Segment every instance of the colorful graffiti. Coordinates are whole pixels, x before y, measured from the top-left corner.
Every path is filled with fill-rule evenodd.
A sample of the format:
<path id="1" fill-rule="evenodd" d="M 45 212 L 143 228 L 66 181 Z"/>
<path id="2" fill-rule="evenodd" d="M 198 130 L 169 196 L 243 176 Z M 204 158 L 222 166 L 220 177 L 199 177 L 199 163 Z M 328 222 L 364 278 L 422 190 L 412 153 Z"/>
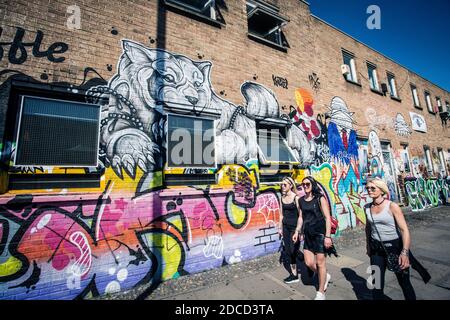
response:
<path id="1" fill-rule="evenodd" d="M 408 200 L 408 204 L 410 208 L 414 211 L 421 211 L 427 208 L 434 207 L 443 204 L 447 204 L 450 200 L 449 185 L 447 180 L 443 179 L 434 179 L 412 178 L 406 178 L 405 181 L 405 187 Z"/>
<path id="2" fill-rule="evenodd" d="M 117 64 L 117 72 L 109 81 L 83 82 L 87 101 L 102 104 L 100 132 L 99 170 L 103 172 L 100 188 L 70 190 L 62 189 L 27 191 L 12 191 L 0 197 L 0 299 L 80 299 L 129 289 L 142 284 L 157 284 L 161 281 L 238 262 L 278 251 L 279 240 L 276 228 L 280 215 L 278 187 L 260 183 L 256 120 L 268 120 L 286 124 L 287 117 L 281 114 L 276 95 L 269 89 L 252 81 L 241 84 L 243 104 L 239 106 L 218 97 L 210 82 L 212 63 L 208 61 L 194 61 L 185 56 L 147 47 L 132 41 L 124 40 L 122 53 Z M 319 181 L 332 209 L 332 213 L 339 221 L 338 236 L 343 230 L 365 223 L 364 206 L 369 199 L 363 187 L 367 166 L 370 172 L 384 176 L 383 154 L 377 134 L 371 132 L 369 139 L 370 154 L 368 164 L 362 170 L 353 114 L 341 97 L 333 97 L 327 113 L 314 115 L 314 100 L 307 90 L 297 89 L 294 96 L 296 107 L 290 110 L 286 139 L 296 159 L 304 166 L 310 166 L 310 173 Z M 198 116 L 207 114 L 216 118 L 216 159 L 219 167 L 205 169 L 183 168 L 170 169 L 166 167 L 167 111 Z M 202 185 L 164 186 L 164 176 L 168 171 L 181 174 L 215 174 L 216 182 Z M 44 174 L 65 169 L 40 167 L 10 167 L 8 171 L 20 174 Z M 2 148 L 2 161 L 9 166 L 15 150 L 12 142 Z M 307 174 L 306 170 L 295 169 L 289 171 L 298 181 Z"/>

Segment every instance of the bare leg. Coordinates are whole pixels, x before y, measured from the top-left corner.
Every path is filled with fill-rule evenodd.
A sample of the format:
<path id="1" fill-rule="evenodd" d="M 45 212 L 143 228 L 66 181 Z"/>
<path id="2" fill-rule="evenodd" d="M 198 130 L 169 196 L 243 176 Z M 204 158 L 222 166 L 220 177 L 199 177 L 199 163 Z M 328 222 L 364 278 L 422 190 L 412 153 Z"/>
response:
<path id="1" fill-rule="evenodd" d="M 315 257 L 314 253 L 310 251 L 305 249 L 304 252 L 304 258 L 306 266 L 311 270 L 316 273 L 317 273 L 317 268 L 316 264 Z"/>
<path id="2" fill-rule="evenodd" d="M 289 265 L 291 266 L 292 274 L 295 276 L 297 276 L 297 266 L 298 265 L 294 264 Z"/>
<path id="3" fill-rule="evenodd" d="M 325 285 L 327 272 L 326 271 L 326 259 L 324 254 L 318 254 L 316 255 L 318 271 L 319 281 L 319 292 L 324 293 L 324 287 Z"/>

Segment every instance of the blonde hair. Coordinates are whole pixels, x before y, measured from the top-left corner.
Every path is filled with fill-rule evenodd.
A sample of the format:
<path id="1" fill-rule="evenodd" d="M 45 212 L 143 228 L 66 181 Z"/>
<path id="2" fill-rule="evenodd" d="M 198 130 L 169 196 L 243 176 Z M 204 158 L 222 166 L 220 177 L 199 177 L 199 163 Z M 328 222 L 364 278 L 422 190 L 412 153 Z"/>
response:
<path id="1" fill-rule="evenodd" d="M 387 185 L 385 181 L 377 177 L 375 178 L 370 178 L 367 180 L 367 184 L 371 183 L 373 184 L 382 191 L 384 195 L 388 195 L 389 194 L 389 190 Z"/>
<path id="2" fill-rule="evenodd" d="M 297 187 L 296 183 L 294 179 L 290 177 L 285 177 L 281 180 L 283 181 L 285 180 L 289 181 L 290 185 L 291 185 L 291 189 L 289 189 L 295 193 L 297 192 Z"/>

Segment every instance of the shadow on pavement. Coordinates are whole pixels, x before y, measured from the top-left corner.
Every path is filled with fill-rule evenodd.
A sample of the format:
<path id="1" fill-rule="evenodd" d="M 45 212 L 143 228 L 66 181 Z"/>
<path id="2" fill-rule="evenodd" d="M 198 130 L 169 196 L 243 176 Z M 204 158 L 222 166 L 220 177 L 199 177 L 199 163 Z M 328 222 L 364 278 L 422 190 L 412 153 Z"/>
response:
<path id="1" fill-rule="evenodd" d="M 358 300 L 373 300 L 372 294 L 371 290 L 367 287 L 367 280 L 364 278 L 360 276 L 353 270 L 349 268 L 342 268 L 341 271 L 343 274 L 346 280 L 351 283 L 353 288 L 352 288 Z M 383 300 L 392 300 L 392 299 L 385 295 Z"/>

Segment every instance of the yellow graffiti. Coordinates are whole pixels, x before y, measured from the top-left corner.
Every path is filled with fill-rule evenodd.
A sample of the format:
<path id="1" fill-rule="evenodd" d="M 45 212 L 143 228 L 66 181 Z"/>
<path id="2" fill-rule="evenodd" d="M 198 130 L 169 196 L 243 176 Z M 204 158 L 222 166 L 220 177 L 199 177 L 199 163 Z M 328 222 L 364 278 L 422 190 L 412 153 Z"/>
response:
<path id="1" fill-rule="evenodd" d="M 22 262 L 16 258 L 12 256 L 10 256 L 7 261 L 1 264 L 0 265 L 0 277 L 4 277 L 13 275 L 18 272 L 21 268 L 22 266 Z"/>
<path id="2" fill-rule="evenodd" d="M 247 214 L 246 209 L 236 205 L 232 203 L 232 197 L 228 197 L 227 204 L 227 214 L 229 218 L 234 224 L 238 225 L 242 224 L 245 220 Z"/>
<path id="3" fill-rule="evenodd" d="M 152 249 L 160 251 L 158 253 L 154 251 L 154 252 L 160 260 L 159 264 L 162 269 L 161 280 L 166 280 L 176 277 L 181 262 L 182 256 L 182 250 L 181 246 L 177 240 L 170 235 L 161 233 L 153 233 L 149 236 L 152 243 Z"/>

